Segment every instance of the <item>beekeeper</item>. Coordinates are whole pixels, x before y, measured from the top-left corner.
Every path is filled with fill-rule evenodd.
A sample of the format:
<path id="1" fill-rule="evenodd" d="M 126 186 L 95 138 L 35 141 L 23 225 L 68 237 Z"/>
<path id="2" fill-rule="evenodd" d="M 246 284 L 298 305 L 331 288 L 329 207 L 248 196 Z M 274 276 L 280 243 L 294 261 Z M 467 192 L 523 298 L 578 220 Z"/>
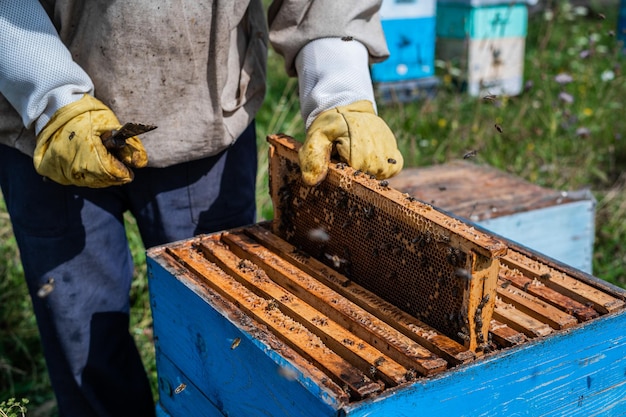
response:
<path id="1" fill-rule="evenodd" d="M 266 19 L 261 0 L 202 0 L 158 1 L 0 0 L 0 183 L 16 237 L 43 344 L 45 357 L 61 416 L 149 416 L 155 413 L 150 386 L 129 329 L 129 292 L 134 268 L 122 218 L 127 210 L 135 217 L 144 245 L 148 247 L 255 222 L 256 139 L 254 117 L 264 99 L 268 34 L 274 48 L 284 57 L 287 74 L 298 76 L 301 110 L 308 131 L 300 156 L 304 182 L 314 185 L 324 178 L 332 148 L 352 167 L 385 179 L 401 170 L 402 160 L 392 132 L 377 115 L 367 63 L 382 61 L 388 54 L 377 13 L 378 0 L 274 1 Z M 120 128 L 122 122 L 156 124 L 157 130 L 128 139 L 124 146 L 109 149 L 103 145 L 101 134 Z"/>

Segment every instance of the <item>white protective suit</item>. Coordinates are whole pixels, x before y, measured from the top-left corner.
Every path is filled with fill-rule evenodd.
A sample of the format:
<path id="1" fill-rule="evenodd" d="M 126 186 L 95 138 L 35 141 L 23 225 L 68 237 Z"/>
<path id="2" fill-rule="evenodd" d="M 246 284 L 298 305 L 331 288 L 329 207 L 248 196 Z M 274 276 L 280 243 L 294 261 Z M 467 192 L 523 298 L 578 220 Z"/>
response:
<path id="1" fill-rule="evenodd" d="M 148 154 L 150 166 L 163 167 L 216 154 L 230 145 L 255 117 L 264 97 L 268 31 L 261 0 L 168 0 L 162 1 L 56 0 L 0 0 L 0 43 L 3 52 L 0 64 L 0 142 L 32 156 L 37 134 L 59 108 L 78 99 L 85 93 L 93 94 L 111 108 L 122 122 L 133 122 L 158 125 L 158 129 L 142 138 Z M 367 64 L 385 59 L 388 53 L 377 14 L 380 2 L 372 0 L 339 1 L 333 0 L 288 0 L 273 2 L 269 10 L 269 38 L 277 51 L 284 56 L 288 75 L 299 75 L 302 113 L 308 126 L 320 111 L 364 99 L 374 101 Z"/>

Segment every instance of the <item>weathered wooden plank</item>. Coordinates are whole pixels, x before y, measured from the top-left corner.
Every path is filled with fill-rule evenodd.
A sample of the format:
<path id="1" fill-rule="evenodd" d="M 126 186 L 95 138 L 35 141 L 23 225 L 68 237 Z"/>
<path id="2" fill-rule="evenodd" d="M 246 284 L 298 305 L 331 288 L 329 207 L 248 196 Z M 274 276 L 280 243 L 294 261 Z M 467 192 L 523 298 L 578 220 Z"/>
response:
<path id="1" fill-rule="evenodd" d="M 527 211 L 575 200 L 568 193 L 564 196 L 561 191 L 549 189 L 523 180 L 515 176 L 488 166 L 462 161 L 453 161 L 448 163 L 416 168 L 406 168 L 396 176 L 389 180 L 390 185 L 419 199 L 442 208 L 459 216 L 476 221 L 513 214 L 522 211 Z M 467 197 L 470 192 L 473 198 Z M 472 190 L 481 190 L 473 193 Z"/>
<path id="2" fill-rule="evenodd" d="M 341 324 L 352 333 L 369 344 L 376 347 L 407 368 L 414 369 L 422 375 L 428 375 L 443 371 L 447 366 L 446 362 L 385 323 L 373 315 L 362 309 L 312 277 L 306 274 L 259 244 L 242 234 L 230 234 L 222 234 L 222 239 L 229 244 L 231 250 L 240 256 L 249 259 L 263 268 L 270 278 L 289 290 L 295 295 L 313 306 L 321 312 Z"/>
<path id="3" fill-rule="evenodd" d="M 506 348 L 522 344 L 528 341 L 528 338 L 522 333 L 518 331 L 511 328 L 505 324 L 493 319 L 490 323 L 490 335 L 493 341 L 500 347 Z"/>
<path id="4" fill-rule="evenodd" d="M 596 318 L 601 315 L 591 307 L 587 306 L 564 295 L 545 285 L 540 281 L 526 277 L 519 271 L 512 269 L 505 265 L 501 265 L 500 271 L 500 275 L 502 279 L 501 288 L 510 284 L 554 306 L 567 313 L 572 315 L 582 322 Z"/>
<path id="5" fill-rule="evenodd" d="M 582 282 L 564 273 L 539 262 L 533 261 L 527 257 L 515 251 L 511 250 L 506 255 L 501 258 L 502 263 L 521 272 L 529 278 L 538 280 L 547 286 L 573 299 L 586 305 L 591 305 L 599 312 L 603 314 L 618 310 L 624 308 L 625 302 L 609 294 Z"/>
<path id="6" fill-rule="evenodd" d="M 325 264 L 298 250 L 292 245 L 273 234 L 270 230 L 258 225 L 243 228 L 243 231 L 268 248 L 292 264 L 368 312 L 372 314 L 413 340 L 454 365 L 473 360 L 475 356 L 474 352 L 468 350 L 462 345 L 439 332 L 435 329 L 418 320 L 337 272 L 328 268 Z"/>
<path id="7" fill-rule="evenodd" d="M 552 332 L 552 328 L 546 324 L 528 315 L 517 309 L 512 305 L 506 303 L 497 297 L 493 317 L 497 320 L 522 333 L 531 338 L 548 335 Z"/>
<path id="8" fill-rule="evenodd" d="M 502 284 L 506 281 L 500 280 L 497 292 L 498 296 L 505 302 L 512 305 L 517 309 L 542 322 L 546 323 L 555 329 L 563 329 L 575 326 L 579 322 L 576 318 L 529 294 L 513 286 L 508 286 L 502 289 Z"/>
<path id="9" fill-rule="evenodd" d="M 386 416 L 403 417 L 415 416 L 417 410 L 424 414 L 435 416 L 533 416 L 556 417 L 622 416 L 626 414 L 626 336 L 623 331 L 626 326 L 626 314 L 616 314 L 607 316 L 582 324 L 577 330 L 557 332 L 547 337 L 490 355 L 481 360 L 459 367 L 457 371 L 443 373 L 424 382 L 417 382 L 402 389 L 381 396 L 345 406 L 342 410 L 346 417 Z"/>
<path id="10" fill-rule="evenodd" d="M 155 343 L 158 354 L 173 358 L 177 371 L 173 372 L 157 363 L 160 402 L 165 402 L 172 416 L 201 416 L 204 412 L 186 412 L 187 403 L 177 404 L 179 399 L 187 400 L 192 391 L 181 391 L 178 396 L 172 393 L 186 377 L 224 415 L 266 415 L 279 416 L 336 417 L 338 409 L 350 400 L 348 394 L 317 367 L 280 340 L 265 328 L 215 292 L 201 279 L 176 262 L 160 248 L 155 248 L 147 259 L 148 264 L 151 305 L 155 335 Z M 174 395 L 174 403 L 168 400 Z M 232 348 L 238 339 L 237 348 Z"/>
<path id="11" fill-rule="evenodd" d="M 273 300 L 275 308 L 279 308 L 284 313 L 303 325 L 322 340 L 324 344 L 369 375 L 374 379 L 382 379 L 387 386 L 394 386 L 405 382 L 408 370 L 388 356 L 365 341 L 359 338 L 328 316 L 315 309 L 272 281 L 258 266 L 247 260 L 243 260 L 228 249 L 226 245 L 216 240 L 206 239 L 199 244 L 205 256 L 256 294 L 264 298 Z"/>
<path id="12" fill-rule="evenodd" d="M 228 300 L 235 303 L 246 313 L 272 330 L 274 334 L 281 338 L 299 353 L 311 361 L 337 383 L 346 386 L 351 395 L 360 398 L 379 392 L 383 387 L 379 384 L 374 382 L 365 374 L 323 344 L 321 340 L 300 324 L 273 307 L 272 300 L 267 300 L 254 294 L 214 264 L 208 261 L 199 253 L 194 250 L 179 248 L 166 248 L 167 252 L 183 265 L 200 277 L 205 277 L 207 283 L 210 287 Z"/>

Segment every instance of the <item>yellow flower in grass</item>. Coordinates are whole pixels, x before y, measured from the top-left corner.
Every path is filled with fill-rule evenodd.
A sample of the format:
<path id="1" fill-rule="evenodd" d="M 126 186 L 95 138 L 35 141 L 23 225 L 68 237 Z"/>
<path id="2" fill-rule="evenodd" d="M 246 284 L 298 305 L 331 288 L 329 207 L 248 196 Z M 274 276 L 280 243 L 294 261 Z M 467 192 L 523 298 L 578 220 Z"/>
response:
<path id="1" fill-rule="evenodd" d="M 588 117 L 594 114 L 593 109 L 587 107 L 583 109 L 583 115 L 587 117 Z"/>
<path id="2" fill-rule="evenodd" d="M 447 125 L 447 120 L 442 118 L 440 118 L 437 123 L 440 129 L 441 128 L 445 128 Z"/>

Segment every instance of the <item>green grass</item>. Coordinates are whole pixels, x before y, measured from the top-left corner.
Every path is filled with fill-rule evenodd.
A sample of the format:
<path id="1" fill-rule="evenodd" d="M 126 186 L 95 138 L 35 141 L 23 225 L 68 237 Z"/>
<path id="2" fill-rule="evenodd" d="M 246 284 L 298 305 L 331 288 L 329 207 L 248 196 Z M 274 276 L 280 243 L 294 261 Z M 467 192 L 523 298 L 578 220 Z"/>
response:
<path id="1" fill-rule="evenodd" d="M 407 166 L 426 166 L 461 158 L 468 150 L 478 150 L 473 162 L 490 165 L 546 187 L 564 190 L 591 189 L 596 198 L 596 234 L 593 265 L 594 275 L 626 288 L 626 173 L 626 99 L 626 55 L 622 55 L 611 32 L 616 30 L 617 2 L 613 0 L 593 7 L 607 17 L 603 20 L 596 14 L 584 16 L 566 2 L 547 2 L 546 11 L 531 15 L 526 48 L 524 80 L 532 82 L 532 88 L 517 97 L 500 97 L 494 102 L 470 97 L 455 90 L 449 80 L 455 69 L 441 62 L 437 70 L 442 84 L 436 96 L 430 100 L 413 103 L 379 106 L 380 114 L 395 132 Z M 36 330 L 8 217 L 0 199 L 0 283 L 0 402 L 9 398 L 29 398 L 29 415 L 53 416 L 49 401 L 52 397 Z M 282 59 L 270 52 L 267 100 L 257 117 L 257 125 L 260 163 L 257 190 L 259 220 L 272 218 L 272 208 L 268 194 L 266 134 L 282 132 L 303 140 L 304 127 L 300 117 L 296 82 L 284 75 Z M 156 390 L 156 375 L 145 267 L 145 256 L 132 218 L 128 217 L 127 224 L 136 264 L 136 278 L 132 288 L 131 332 L 135 337 Z M 560 85 L 554 78 L 561 73 L 571 75 L 572 82 Z M 574 100 L 570 103 L 562 99 L 563 92 Z M 497 122 L 502 128 L 502 134 L 493 127 Z"/>

